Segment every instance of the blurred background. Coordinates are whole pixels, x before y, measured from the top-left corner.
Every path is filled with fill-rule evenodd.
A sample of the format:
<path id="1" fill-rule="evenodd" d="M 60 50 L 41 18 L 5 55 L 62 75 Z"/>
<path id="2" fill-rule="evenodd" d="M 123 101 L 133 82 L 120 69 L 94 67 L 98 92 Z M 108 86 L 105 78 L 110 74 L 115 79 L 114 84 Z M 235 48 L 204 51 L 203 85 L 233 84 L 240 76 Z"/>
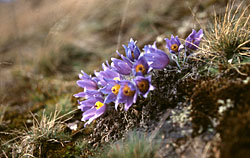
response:
<path id="1" fill-rule="evenodd" d="M 82 90 L 77 88 L 76 81 L 81 69 L 90 74 L 95 70 L 99 70 L 101 63 L 115 55 L 116 49 L 123 53 L 122 44 L 127 44 L 131 37 L 138 41 L 138 45 L 141 49 L 146 44 L 152 44 L 155 39 L 161 40 L 166 37 L 170 37 L 172 34 L 177 35 L 181 38 L 185 38 L 190 33 L 192 28 L 198 29 L 205 25 L 209 26 L 207 22 L 212 16 L 215 9 L 217 13 L 224 10 L 228 0 L 190 0 L 192 1 L 181 0 L 77 0 L 0 0 L 0 111 L 5 114 L 2 120 L 17 127 L 24 122 L 30 117 L 29 112 L 37 112 L 44 108 L 53 109 L 55 104 L 59 104 L 65 110 L 77 109 L 72 94 Z"/>

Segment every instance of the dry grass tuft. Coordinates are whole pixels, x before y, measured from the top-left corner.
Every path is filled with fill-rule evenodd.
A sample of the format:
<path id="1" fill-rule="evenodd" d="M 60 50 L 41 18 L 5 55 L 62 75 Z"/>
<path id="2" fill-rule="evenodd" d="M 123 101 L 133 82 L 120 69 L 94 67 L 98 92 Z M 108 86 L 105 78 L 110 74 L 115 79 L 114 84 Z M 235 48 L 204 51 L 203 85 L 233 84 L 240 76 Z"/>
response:
<path id="1" fill-rule="evenodd" d="M 66 127 L 64 123 L 71 118 L 64 120 L 63 119 L 65 116 L 71 114 L 73 111 L 59 117 L 60 111 L 56 110 L 55 111 L 55 112 L 49 116 L 48 116 L 44 113 L 40 121 L 32 114 L 33 118 L 33 125 L 30 129 L 26 128 L 28 129 L 21 131 L 15 131 L 11 134 L 17 135 L 18 136 L 4 144 L 3 145 L 3 146 L 7 146 L 11 148 L 12 148 L 12 155 L 18 157 L 31 157 L 42 156 L 40 155 L 46 151 L 43 151 L 46 146 L 46 144 L 57 143 L 61 144 L 62 146 L 71 139 L 69 135 L 64 132 L 64 131 Z M 16 139 L 16 142 L 11 145 L 9 144 Z"/>
<path id="2" fill-rule="evenodd" d="M 250 55 L 250 34 L 249 30 L 250 28 L 249 21 L 250 17 L 249 12 L 249 5 L 243 8 L 245 2 L 241 2 L 238 6 L 233 1 L 232 4 L 228 4 L 225 11 L 224 15 L 214 15 L 214 20 L 213 24 L 211 28 L 206 29 L 204 49 L 205 54 L 209 58 L 212 63 L 223 67 L 227 69 L 232 67 L 236 68 L 239 64 L 248 62 Z"/>

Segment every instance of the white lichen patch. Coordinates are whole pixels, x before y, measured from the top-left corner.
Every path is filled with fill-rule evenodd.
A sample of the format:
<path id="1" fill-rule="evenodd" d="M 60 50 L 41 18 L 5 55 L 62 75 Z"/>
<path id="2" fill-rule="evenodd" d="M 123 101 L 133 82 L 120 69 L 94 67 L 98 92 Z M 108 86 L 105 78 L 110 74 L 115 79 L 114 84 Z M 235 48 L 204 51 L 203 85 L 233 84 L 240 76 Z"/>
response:
<path id="1" fill-rule="evenodd" d="M 223 100 L 220 99 L 216 102 L 222 105 L 220 106 L 219 107 L 218 112 L 220 115 L 224 115 L 222 114 L 230 108 L 234 107 L 234 105 L 232 101 L 230 100 L 232 99 L 227 99 L 226 102 Z"/>
<path id="2" fill-rule="evenodd" d="M 170 117 L 172 121 L 172 123 L 177 124 L 182 128 L 183 128 L 186 123 L 190 121 L 191 121 L 190 112 L 191 114 L 191 107 L 189 106 L 187 107 L 183 107 L 180 111 L 176 111 L 172 110 L 171 113 L 172 115 Z"/>
<path id="3" fill-rule="evenodd" d="M 244 84 L 248 84 L 249 80 L 250 82 L 250 77 L 248 77 L 244 80 L 243 81 Z"/>
<path id="4" fill-rule="evenodd" d="M 77 123 L 79 122 L 77 120 L 76 122 L 70 123 L 67 124 L 67 128 L 68 126 L 71 130 L 76 131 L 78 127 Z"/>

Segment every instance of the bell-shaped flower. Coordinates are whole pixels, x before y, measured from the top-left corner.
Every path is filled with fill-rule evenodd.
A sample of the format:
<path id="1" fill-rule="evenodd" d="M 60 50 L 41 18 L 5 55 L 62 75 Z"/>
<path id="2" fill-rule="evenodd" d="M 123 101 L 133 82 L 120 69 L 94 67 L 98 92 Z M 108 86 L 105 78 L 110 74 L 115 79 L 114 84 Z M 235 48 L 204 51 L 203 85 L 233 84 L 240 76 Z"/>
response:
<path id="1" fill-rule="evenodd" d="M 163 51 L 159 49 L 156 48 L 156 44 L 154 42 L 154 45 L 148 45 L 144 47 L 144 51 L 145 51 L 144 57 L 145 57 L 150 67 L 152 67 L 154 69 L 162 69 L 166 67 L 169 63 L 169 58 L 167 54 Z"/>
<path id="2" fill-rule="evenodd" d="M 91 78 L 91 76 L 90 76 L 83 71 L 82 72 L 81 70 L 82 74 L 79 74 L 80 81 L 79 79 L 77 82 L 78 86 L 85 89 L 86 90 L 97 90 L 98 88 L 97 82 L 96 78 Z"/>
<path id="3" fill-rule="evenodd" d="M 171 39 L 165 38 L 166 42 L 166 46 L 170 52 L 170 53 L 177 54 L 181 51 L 184 47 L 181 43 L 177 35 L 175 38 L 172 34 L 171 36 Z"/>
<path id="4" fill-rule="evenodd" d="M 151 69 L 150 69 L 146 59 L 144 56 L 140 56 L 138 60 L 133 64 L 133 66 L 132 70 L 134 75 L 136 76 L 140 75 L 143 76 L 147 74 Z"/>
<path id="5" fill-rule="evenodd" d="M 132 105 L 132 104 L 136 102 L 137 96 L 137 90 L 135 86 L 132 82 L 125 80 L 117 82 L 119 83 L 120 87 L 115 104 L 115 108 L 117 109 L 119 103 L 124 103 L 125 105 L 124 110 L 127 111 Z"/>
<path id="6" fill-rule="evenodd" d="M 99 79 L 95 77 L 92 77 L 87 74 L 83 71 L 82 72 L 81 70 L 82 74 L 79 74 L 80 81 L 79 79 L 77 82 L 78 86 L 85 89 L 84 90 L 83 92 L 80 92 L 74 95 L 74 96 L 78 98 L 78 97 L 82 97 L 87 98 L 97 96 L 102 96 L 102 95 L 98 90 L 98 86 L 97 82 L 99 82 Z"/>
<path id="7" fill-rule="evenodd" d="M 131 68 L 133 64 L 131 60 L 123 55 L 119 53 L 118 49 L 116 52 L 119 56 L 120 56 L 123 61 L 127 63 Z"/>
<path id="8" fill-rule="evenodd" d="M 84 92 L 80 92 L 76 94 L 72 95 L 77 98 L 83 97 L 81 98 L 86 98 L 87 99 L 93 97 L 100 97 L 104 95 L 98 90 L 84 90 Z"/>
<path id="9" fill-rule="evenodd" d="M 112 70 L 113 70 L 119 73 L 120 74 L 125 75 L 129 75 L 131 73 L 132 69 L 132 63 L 129 62 L 131 61 L 126 61 L 114 58 L 111 58 L 112 62 L 111 64 Z"/>
<path id="10" fill-rule="evenodd" d="M 141 76 L 137 76 L 134 80 L 135 83 L 138 90 L 139 94 L 143 95 L 144 98 L 146 98 L 149 92 L 153 90 L 154 90 L 154 88 L 151 84 L 151 76 L 145 77 Z"/>
<path id="11" fill-rule="evenodd" d="M 118 82 L 120 81 L 116 80 L 105 80 L 107 81 L 107 85 L 101 89 L 100 90 L 103 94 L 107 94 L 106 99 L 105 97 L 104 103 L 107 104 L 111 102 L 115 102 L 116 99 L 120 89 L 120 84 Z"/>
<path id="12" fill-rule="evenodd" d="M 78 101 L 78 105 L 79 103 L 78 109 L 79 109 L 84 112 L 85 111 L 89 110 L 90 109 L 94 106 L 97 101 L 103 102 L 103 98 L 101 97 L 91 97 L 83 101 Z"/>
<path id="13" fill-rule="evenodd" d="M 186 39 L 186 40 L 185 44 L 186 48 L 193 50 L 196 50 L 198 47 L 200 43 L 201 39 L 202 38 L 204 34 L 202 29 L 201 29 L 197 32 L 193 29 L 192 28 L 192 32 Z"/>
<path id="14" fill-rule="evenodd" d="M 99 79 L 98 83 L 102 86 L 106 86 L 107 84 L 107 80 L 121 80 L 121 75 L 117 72 L 111 69 L 112 68 L 108 65 L 107 67 L 103 62 L 103 70 L 105 71 L 95 72 L 96 77 Z"/>
<path id="15" fill-rule="evenodd" d="M 128 46 L 124 45 L 123 46 L 125 50 L 126 56 L 132 61 L 134 61 L 138 59 L 140 55 L 140 53 L 141 53 L 139 49 L 136 45 L 136 41 L 134 41 L 131 37 L 129 44 L 128 42 Z"/>
<path id="16" fill-rule="evenodd" d="M 78 108 L 82 110 L 87 110 L 82 114 L 82 118 L 81 120 L 86 122 L 84 126 L 86 126 L 86 125 L 91 123 L 91 122 L 105 113 L 106 109 L 106 104 L 104 104 L 104 102 L 103 98 L 95 97 L 96 98 L 92 98 L 87 100 L 78 107 Z"/>
<path id="17" fill-rule="evenodd" d="M 107 69 L 111 69 L 111 67 L 106 59 L 106 63 L 102 63 L 102 67 L 105 72 Z"/>

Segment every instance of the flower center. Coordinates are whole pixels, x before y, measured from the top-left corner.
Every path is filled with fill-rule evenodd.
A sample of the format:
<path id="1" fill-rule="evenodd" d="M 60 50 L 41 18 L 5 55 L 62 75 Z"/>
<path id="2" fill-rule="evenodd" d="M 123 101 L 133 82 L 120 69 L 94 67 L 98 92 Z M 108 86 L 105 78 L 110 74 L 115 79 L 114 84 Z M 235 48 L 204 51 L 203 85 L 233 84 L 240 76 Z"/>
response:
<path id="1" fill-rule="evenodd" d="M 133 96 L 135 92 L 136 91 L 132 91 L 128 85 L 125 85 L 123 89 L 123 94 L 126 96 Z"/>
<path id="2" fill-rule="evenodd" d="M 171 50 L 175 51 L 173 52 L 178 52 L 178 47 L 180 47 L 176 44 L 172 44 L 174 45 L 171 45 Z"/>
<path id="3" fill-rule="evenodd" d="M 147 92 L 149 88 L 149 84 L 148 80 L 141 80 L 141 81 L 137 83 L 137 87 L 138 87 L 140 92 L 145 93 Z"/>
<path id="4" fill-rule="evenodd" d="M 121 85 L 117 84 L 113 86 L 111 90 L 112 90 L 112 94 L 113 92 L 116 96 L 118 94 L 120 87 L 120 86 Z"/>
<path id="5" fill-rule="evenodd" d="M 114 79 L 113 77 L 113 80 L 117 80 L 120 81 L 120 78 L 119 77 L 115 77 Z"/>
<path id="6" fill-rule="evenodd" d="M 98 101 L 95 103 L 95 107 L 97 110 L 101 108 L 104 104 L 102 102 Z"/>
<path id="7" fill-rule="evenodd" d="M 138 64 L 135 69 L 136 69 L 136 72 L 141 72 L 144 76 L 146 74 L 146 70 L 144 66 L 142 64 Z"/>

